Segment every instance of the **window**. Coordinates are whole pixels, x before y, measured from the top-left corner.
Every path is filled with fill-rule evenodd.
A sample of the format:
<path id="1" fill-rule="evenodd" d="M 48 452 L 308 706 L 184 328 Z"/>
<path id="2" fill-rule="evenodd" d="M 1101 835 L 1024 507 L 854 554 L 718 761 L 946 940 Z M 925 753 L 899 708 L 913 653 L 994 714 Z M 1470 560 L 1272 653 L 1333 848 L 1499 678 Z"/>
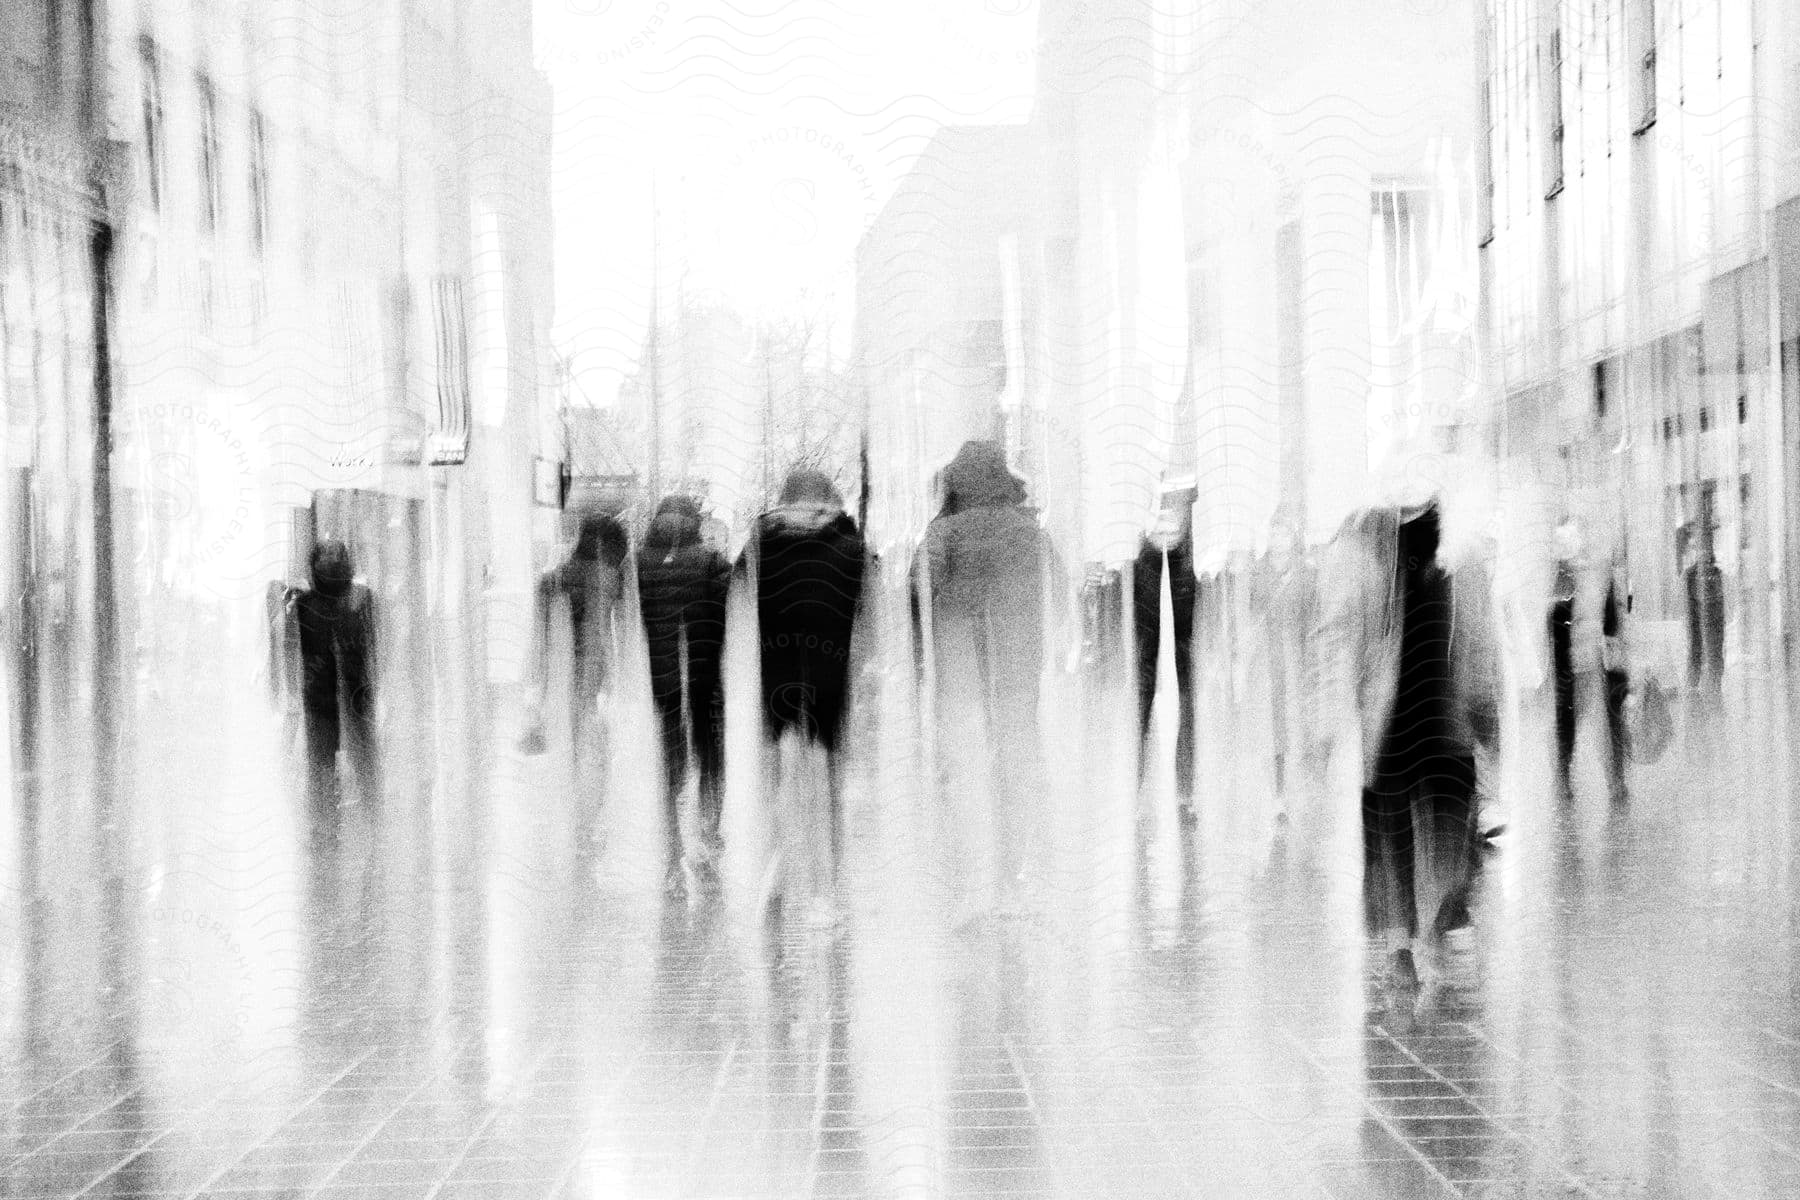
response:
<path id="1" fill-rule="evenodd" d="M 455 275 L 440 275 L 433 282 L 433 306 L 439 411 L 437 428 L 433 430 L 428 455 L 429 465 L 455 465 L 466 461 L 472 419 L 463 282 Z"/>
<path id="2" fill-rule="evenodd" d="M 152 38 L 144 36 L 139 39 L 140 84 L 145 168 L 151 212 L 160 212 L 164 179 L 164 115 L 159 52 Z"/>
<path id="3" fill-rule="evenodd" d="M 220 223 L 222 203 L 220 165 L 221 155 L 216 92 L 209 79 L 203 74 L 196 77 L 200 144 L 202 196 L 202 223 L 206 233 L 216 233 Z"/>
<path id="4" fill-rule="evenodd" d="M 1563 58 L 1561 26 L 1550 31 L 1542 83 L 1544 102 L 1546 136 L 1544 154 L 1544 195 L 1548 200 L 1559 194 L 1564 187 L 1564 128 L 1562 94 Z"/>
<path id="5" fill-rule="evenodd" d="M 269 182 L 268 178 L 266 126 L 262 113 L 252 110 L 249 124 L 251 235 L 253 247 L 260 257 L 266 250 L 269 231 Z"/>

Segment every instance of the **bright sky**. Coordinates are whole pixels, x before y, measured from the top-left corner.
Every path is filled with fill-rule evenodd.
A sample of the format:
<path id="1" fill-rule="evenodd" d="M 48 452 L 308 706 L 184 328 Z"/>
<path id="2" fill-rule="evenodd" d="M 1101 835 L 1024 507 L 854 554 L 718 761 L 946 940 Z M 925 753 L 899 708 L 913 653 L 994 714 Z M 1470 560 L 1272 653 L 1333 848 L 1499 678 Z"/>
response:
<path id="1" fill-rule="evenodd" d="M 581 392 L 606 404 L 634 367 L 646 327 L 652 273 L 652 180 L 661 216 L 661 275 L 666 298 L 676 285 L 721 297 L 752 318 L 802 310 L 831 314 L 838 353 L 848 351 L 855 243 L 931 134 L 942 124 L 1019 122 L 1029 115 L 1039 0 L 766 0 L 741 6 L 725 0 L 536 0 L 538 59 L 555 89 L 553 192 L 556 257 L 556 346 L 572 358 Z"/>

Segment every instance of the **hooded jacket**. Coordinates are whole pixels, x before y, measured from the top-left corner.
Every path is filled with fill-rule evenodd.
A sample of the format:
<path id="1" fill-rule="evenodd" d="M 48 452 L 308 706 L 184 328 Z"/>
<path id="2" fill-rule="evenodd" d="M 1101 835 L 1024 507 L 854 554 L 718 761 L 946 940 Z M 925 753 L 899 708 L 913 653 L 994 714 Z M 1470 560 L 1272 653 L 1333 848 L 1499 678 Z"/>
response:
<path id="1" fill-rule="evenodd" d="M 1013 679 L 1035 679 L 1041 670 L 1045 651 L 1045 618 L 1056 569 L 1056 557 L 1035 512 L 1024 505 L 1024 484 L 1007 469 L 1002 450 L 995 442 L 967 442 L 944 472 L 945 511 L 929 525 L 914 565 L 915 598 L 929 601 L 940 665 L 970 651 L 982 656 L 983 664 L 1006 672 Z"/>
<path id="2" fill-rule="evenodd" d="M 295 592 L 293 602 L 301 662 L 303 707 L 317 716 L 334 717 L 340 712 L 340 694 L 348 704 L 350 715 L 359 719 L 371 716 L 374 708 L 375 626 L 372 595 L 367 587 L 353 583 L 353 570 L 347 549 L 339 541 L 320 541 L 312 556 L 313 587 Z"/>
<path id="3" fill-rule="evenodd" d="M 669 497 L 659 507 L 637 559 L 640 604 L 649 654 L 652 689 L 661 696 L 681 690 L 681 647 L 684 637 L 688 649 L 690 678 L 707 673 L 717 680 L 723 646 L 730 567 L 723 555 L 705 545 L 701 535 L 702 519 L 698 504 L 687 497 Z"/>
<path id="4" fill-rule="evenodd" d="M 539 681 L 548 677 L 549 621 L 554 602 L 559 596 L 567 599 L 572 627 L 572 648 L 576 667 L 578 694 L 587 699 L 603 685 L 610 669 L 613 651 L 614 623 L 624 591 L 629 545 L 623 527 L 610 515 L 584 520 L 576 546 L 567 561 L 539 578 L 537 600 L 538 616 L 536 662 Z"/>

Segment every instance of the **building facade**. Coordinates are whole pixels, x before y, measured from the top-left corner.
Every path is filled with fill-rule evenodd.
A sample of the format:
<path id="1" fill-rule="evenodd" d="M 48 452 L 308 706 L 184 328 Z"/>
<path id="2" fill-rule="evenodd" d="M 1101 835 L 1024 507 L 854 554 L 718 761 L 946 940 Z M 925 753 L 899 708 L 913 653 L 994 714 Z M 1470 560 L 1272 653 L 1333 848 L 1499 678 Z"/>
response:
<path id="1" fill-rule="evenodd" d="M 1041 12 L 1036 106 L 1025 126 L 942 129 L 878 217 L 859 251 L 857 343 L 886 469 L 898 470 L 895 527 L 915 529 L 930 509 L 924 481 L 964 437 L 998 431 L 1036 488 L 1051 529 L 1079 562 L 1115 565 L 1131 557 L 1166 488 L 1195 486 L 1197 549 L 1212 560 L 1257 550 L 1277 516 L 1321 541 L 1353 506 L 1457 480 L 1459 444 L 1480 414 L 1474 211 L 1473 43 L 1467 19 L 1453 6 L 1422 13 L 1369 2 L 1329 7 L 1227 3 L 1196 9 L 1113 0 L 1046 4 Z M 882 427 L 910 419 L 919 431 Z"/>
<path id="2" fill-rule="evenodd" d="M 1784 660 L 1793 627 L 1791 473 L 1792 354 L 1796 243 L 1794 14 L 1759 0 L 1695 0 L 1677 5 L 1628 0 L 1592 5 L 1488 0 L 1480 23 L 1485 147 L 1481 228 L 1484 323 L 1495 371 L 1500 449 L 1508 472 L 1542 481 L 1548 501 L 1542 524 L 1574 516 L 1591 552 L 1618 554 L 1627 567 L 1646 652 L 1677 678 L 1686 618 L 1680 544 L 1719 563 L 1726 579 L 1728 660 L 1749 667 Z"/>
<path id="3" fill-rule="evenodd" d="M 92 65 L 104 31 L 92 4 L 51 5 L 12 0 L 0 5 L 0 25 L 8 34 L 0 68 L 0 391 L 4 401 L 5 478 L 0 500 L 0 574 L 5 578 L 0 618 L 5 634 L 0 683 L 9 724 L 7 781 L 12 799 L 26 803 L 39 791 L 41 769 L 66 774 L 75 761 L 89 757 L 96 698 L 109 695 L 106 628 L 110 605 L 110 509 L 94 449 L 111 397 L 103 301 L 110 250 L 113 157 L 94 115 L 98 88 Z M 88 794 L 81 782 L 62 777 L 56 790 Z"/>
<path id="4" fill-rule="evenodd" d="M 517 674 L 530 580 L 556 532 L 534 514 L 534 459 L 555 443 L 554 405 L 539 384 L 550 300 L 548 86 L 533 68 L 529 5 L 508 0 L 433 0 L 429 3 L 261 5 L 115 0 L 111 14 L 109 123 L 132 150 L 134 187 L 121 250 L 117 486 L 130 528 L 134 644 L 144 696 L 163 695 L 172 679 L 215 679 L 232 694 L 275 684 L 280 672 L 267 653 L 271 601 L 283 584 L 305 584 L 307 555 L 317 537 L 344 539 L 382 607 L 383 681 L 399 787 L 455 787 L 467 771 L 467 732 L 482 718 L 488 681 Z M 279 760 L 251 744 L 246 761 Z"/>

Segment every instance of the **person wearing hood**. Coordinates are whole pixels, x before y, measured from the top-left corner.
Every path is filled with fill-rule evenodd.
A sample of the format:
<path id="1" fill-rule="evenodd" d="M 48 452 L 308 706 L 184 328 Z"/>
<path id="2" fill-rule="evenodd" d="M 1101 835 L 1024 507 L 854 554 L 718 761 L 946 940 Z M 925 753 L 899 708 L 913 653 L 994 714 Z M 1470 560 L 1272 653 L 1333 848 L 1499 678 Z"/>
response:
<path id="1" fill-rule="evenodd" d="M 1419 982 L 1414 940 L 1434 962 L 1447 934 L 1469 924 L 1468 900 L 1476 851 L 1476 748 L 1495 739 L 1497 676 L 1488 595 L 1477 579 L 1455 583 L 1439 564 L 1439 515 L 1435 501 L 1408 512 L 1375 514 L 1360 531 L 1373 557 L 1370 638 L 1358 689 L 1365 730 L 1364 822 L 1365 892 L 1371 929 L 1386 940 L 1391 984 L 1414 988 Z"/>
<path id="2" fill-rule="evenodd" d="M 754 583 L 760 646 L 761 691 L 765 761 L 770 764 L 768 802 L 776 802 L 780 739 L 790 732 L 823 750 L 828 764 L 827 811 L 800 816 L 781 840 L 793 850 L 776 863 L 768 899 L 780 902 L 780 879 L 792 864 L 789 857 L 802 857 L 812 868 L 811 918 L 818 924 L 832 924 L 841 838 L 843 765 L 842 739 L 849 692 L 851 648 L 860 612 L 868 559 L 864 540 L 832 482 L 820 472 L 798 468 L 787 477 L 776 507 L 758 517 L 738 569 Z"/>
<path id="3" fill-rule="evenodd" d="M 612 673 L 617 654 L 621 612 L 630 547 L 628 533 L 615 515 L 600 513 L 582 517 L 577 540 L 567 561 L 540 576 L 535 591 L 533 649 L 530 659 L 532 686 L 527 721 L 526 743 L 528 751 L 541 752 L 544 693 L 548 687 L 552 616 L 559 601 L 565 602 L 571 625 L 572 668 L 569 707 L 571 744 L 578 766 L 590 749 L 583 734 L 597 722 L 600 697 Z"/>
<path id="4" fill-rule="evenodd" d="M 1041 676 L 1047 656 L 1046 614 L 1066 622 L 1057 556 L 1034 511 L 1026 507 L 1024 483 L 1008 469 L 1003 449 L 993 441 L 966 442 L 943 473 L 945 508 L 927 529 L 913 568 L 913 589 L 921 631 L 938 678 L 935 692 L 940 746 L 952 755 L 980 747 L 974 732 L 985 729 L 992 803 L 997 900 L 1002 911 L 1014 911 L 1025 863 L 1028 807 L 1041 800 L 1046 785 L 1038 714 Z M 964 920 L 978 916 L 978 902 L 965 890 Z M 975 779 L 952 779 L 956 795 L 972 793 Z"/>
<path id="5" fill-rule="evenodd" d="M 337 758 L 340 747 L 345 749 L 361 799 L 374 803 L 379 797 L 375 734 L 375 670 L 376 624 L 373 596 L 368 587 L 355 583 L 350 552 L 342 542 L 328 539 L 317 542 L 310 555 L 311 588 L 291 589 L 288 603 L 297 637 L 301 671 L 301 707 L 307 758 L 308 793 L 317 817 L 339 802 Z"/>
<path id="6" fill-rule="evenodd" d="M 724 714 L 723 651 L 730 566 L 724 555 L 704 543 L 701 506 L 692 496 L 669 496 L 660 503 L 637 559 L 639 598 L 648 649 L 652 697 L 660 720 L 665 780 L 666 889 L 672 896 L 686 892 L 685 858 L 706 887 L 716 887 L 724 777 Z M 678 802 L 689 771 L 690 735 L 699 776 L 699 846 L 684 856 Z"/>
<path id="7" fill-rule="evenodd" d="M 1169 582 L 1178 701 L 1178 723 L 1175 750 L 1175 781 L 1178 807 L 1183 821 L 1195 821 L 1194 797 L 1196 716 L 1193 650 L 1195 606 L 1199 586 L 1193 560 L 1192 512 L 1198 490 L 1187 487 L 1164 492 L 1155 526 L 1143 536 L 1132 573 L 1138 705 L 1138 780 L 1141 787 L 1148 772 L 1148 744 L 1156 690 L 1161 638 L 1161 597 L 1166 559 Z"/>

